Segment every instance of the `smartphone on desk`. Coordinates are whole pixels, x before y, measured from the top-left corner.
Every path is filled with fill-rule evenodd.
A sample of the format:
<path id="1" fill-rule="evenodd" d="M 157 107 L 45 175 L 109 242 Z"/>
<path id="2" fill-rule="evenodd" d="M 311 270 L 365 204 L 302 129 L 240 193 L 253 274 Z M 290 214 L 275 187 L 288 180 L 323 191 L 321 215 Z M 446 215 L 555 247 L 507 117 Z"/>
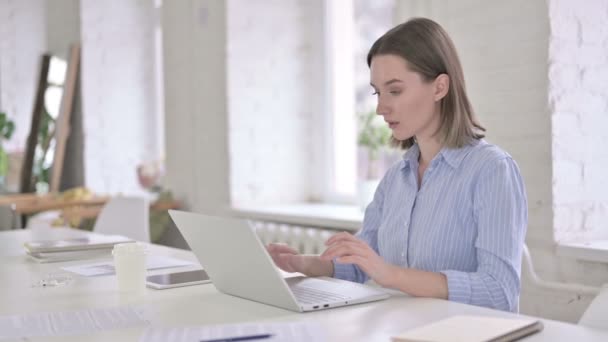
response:
<path id="1" fill-rule="evenodd" d="M 207 273 L 203 270 L 195 270 L 193 271 L 188 271 L 156 275 L 146 276 L 146 282 L 147 286 L 154 289 L 164 289 L 201 284 L 210 283 L 211 281 Z"/>

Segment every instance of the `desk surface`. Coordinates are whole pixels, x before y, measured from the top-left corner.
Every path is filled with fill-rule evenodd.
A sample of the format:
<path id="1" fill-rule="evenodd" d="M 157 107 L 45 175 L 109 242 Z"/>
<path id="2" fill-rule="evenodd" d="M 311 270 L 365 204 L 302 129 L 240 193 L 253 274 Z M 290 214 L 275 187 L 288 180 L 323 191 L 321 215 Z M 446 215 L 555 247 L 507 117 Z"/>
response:
<path id="1" fill-rule="evenodd" d="M 26 257 L 21 247 L 24 242 L 32 240 L 65 238 L 82 236 L 85 232 L 62 228 L 49 230 L 23 230 L 0 232 L 0 315 L 111 307 L 130 305 L 143 305 L 151 315 L 153 324 L 171 327 L 259 321 L 282 321 L 313 320 L 321 323 L 328 333 L 328 341 L 390 341 L 390 337 L 412 328 L 454 315 L 467 314 L 507 317 L 515 315 L 509 313 L 436 299 L 414 298 L 399 294 L 383 301 L 308 313 L 296 313 L 219 293 L 212 284 L 186 287 L 160 291 L 149 289 L 142 296 L 126 296 L 116 291 L 115 276 L 81 277 L 74 275 L 73 283 L 61 287 L 47 288 L 31 287 L 32 283 L 49 273 L 58 271 L 61 266 L 87 263 L 92 261 L 39 264 Z M 608 341 L 608 332 L 551 320 L 543 320 L 545 327 L 543 332 L 529 337 L 525 341 Z M 87 341 L 136 341 L 145 328 L 129 329 L 117 330 L 86 337 Z M 189 260 L 196 260 L 191 252 L 155 245 L 151 245 L 152 254 L 171 256 Z M 81 341 L 83 336 L 61 337 L 31 339 L 37 341 Z M 167 269 L 154 271 L 150 274 L 168 273 Z"/>

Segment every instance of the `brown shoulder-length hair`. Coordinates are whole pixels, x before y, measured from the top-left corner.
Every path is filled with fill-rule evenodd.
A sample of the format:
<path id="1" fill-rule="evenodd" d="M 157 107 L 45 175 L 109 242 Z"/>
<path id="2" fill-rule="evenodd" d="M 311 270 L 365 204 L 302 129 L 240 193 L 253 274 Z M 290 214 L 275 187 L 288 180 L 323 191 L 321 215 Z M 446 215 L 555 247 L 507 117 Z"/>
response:
<path id="1" fill-rule="evenodd" d="M 378 39 L 372 46 L 367 56 L 367 65 L 371 66 L 372 58 L 377 55 L 394 55 L 404 58 L 410 70 L 418 73 L 428 82 L 435 80 L 439 75 L 444 74 L 449 76 L 449 88 L 447 94 L 440 102 L 440 127 L 437 133 L 443 146 L 451 148 L 461 147 L 469 143 L 474 139 L 480 139 L 484 137 L 485 128 L 481 126 L 474 113 L 466 92 L 462 67 L 454 45 L 447 33 L 440 25 L 430 19 L 422 18 L 414 18 L 391 29 Z M 392 145 L 407 149 L 415 143 L 415 137 L 400 141 L 393 137 L 390 141 Z"/>

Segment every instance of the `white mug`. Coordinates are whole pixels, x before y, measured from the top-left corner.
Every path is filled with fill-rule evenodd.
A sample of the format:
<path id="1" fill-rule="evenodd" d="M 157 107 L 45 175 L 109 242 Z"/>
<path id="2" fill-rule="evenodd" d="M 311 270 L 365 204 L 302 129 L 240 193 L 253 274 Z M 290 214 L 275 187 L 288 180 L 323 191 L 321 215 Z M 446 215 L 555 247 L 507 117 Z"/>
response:
<path id="1" fill-rule="evenodd" d="M 124 243 L 115 245 L 112 252 L 118 285 L 119 292 L 140 293 L 145 291 L 146 265 L 146 260 L 147 250 L 144 244 L 139 242 L 133 243 Z"/>

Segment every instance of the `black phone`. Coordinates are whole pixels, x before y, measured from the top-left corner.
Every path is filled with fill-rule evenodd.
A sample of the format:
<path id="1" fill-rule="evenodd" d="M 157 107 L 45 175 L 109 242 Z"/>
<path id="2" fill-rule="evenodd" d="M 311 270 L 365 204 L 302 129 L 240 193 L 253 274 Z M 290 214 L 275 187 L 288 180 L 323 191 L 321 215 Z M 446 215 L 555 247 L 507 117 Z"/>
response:
<path id="1" fill-rule="evenodd" d="M 210 283 L 211 281 L 207 273 L 203 270 L 196 270 L 192 271 L 187 271 L 172 273 L 147 276 L 146 283 L 148 287 L 156 289 L 164 289 L 178 287 L 201 284 Z"/>

